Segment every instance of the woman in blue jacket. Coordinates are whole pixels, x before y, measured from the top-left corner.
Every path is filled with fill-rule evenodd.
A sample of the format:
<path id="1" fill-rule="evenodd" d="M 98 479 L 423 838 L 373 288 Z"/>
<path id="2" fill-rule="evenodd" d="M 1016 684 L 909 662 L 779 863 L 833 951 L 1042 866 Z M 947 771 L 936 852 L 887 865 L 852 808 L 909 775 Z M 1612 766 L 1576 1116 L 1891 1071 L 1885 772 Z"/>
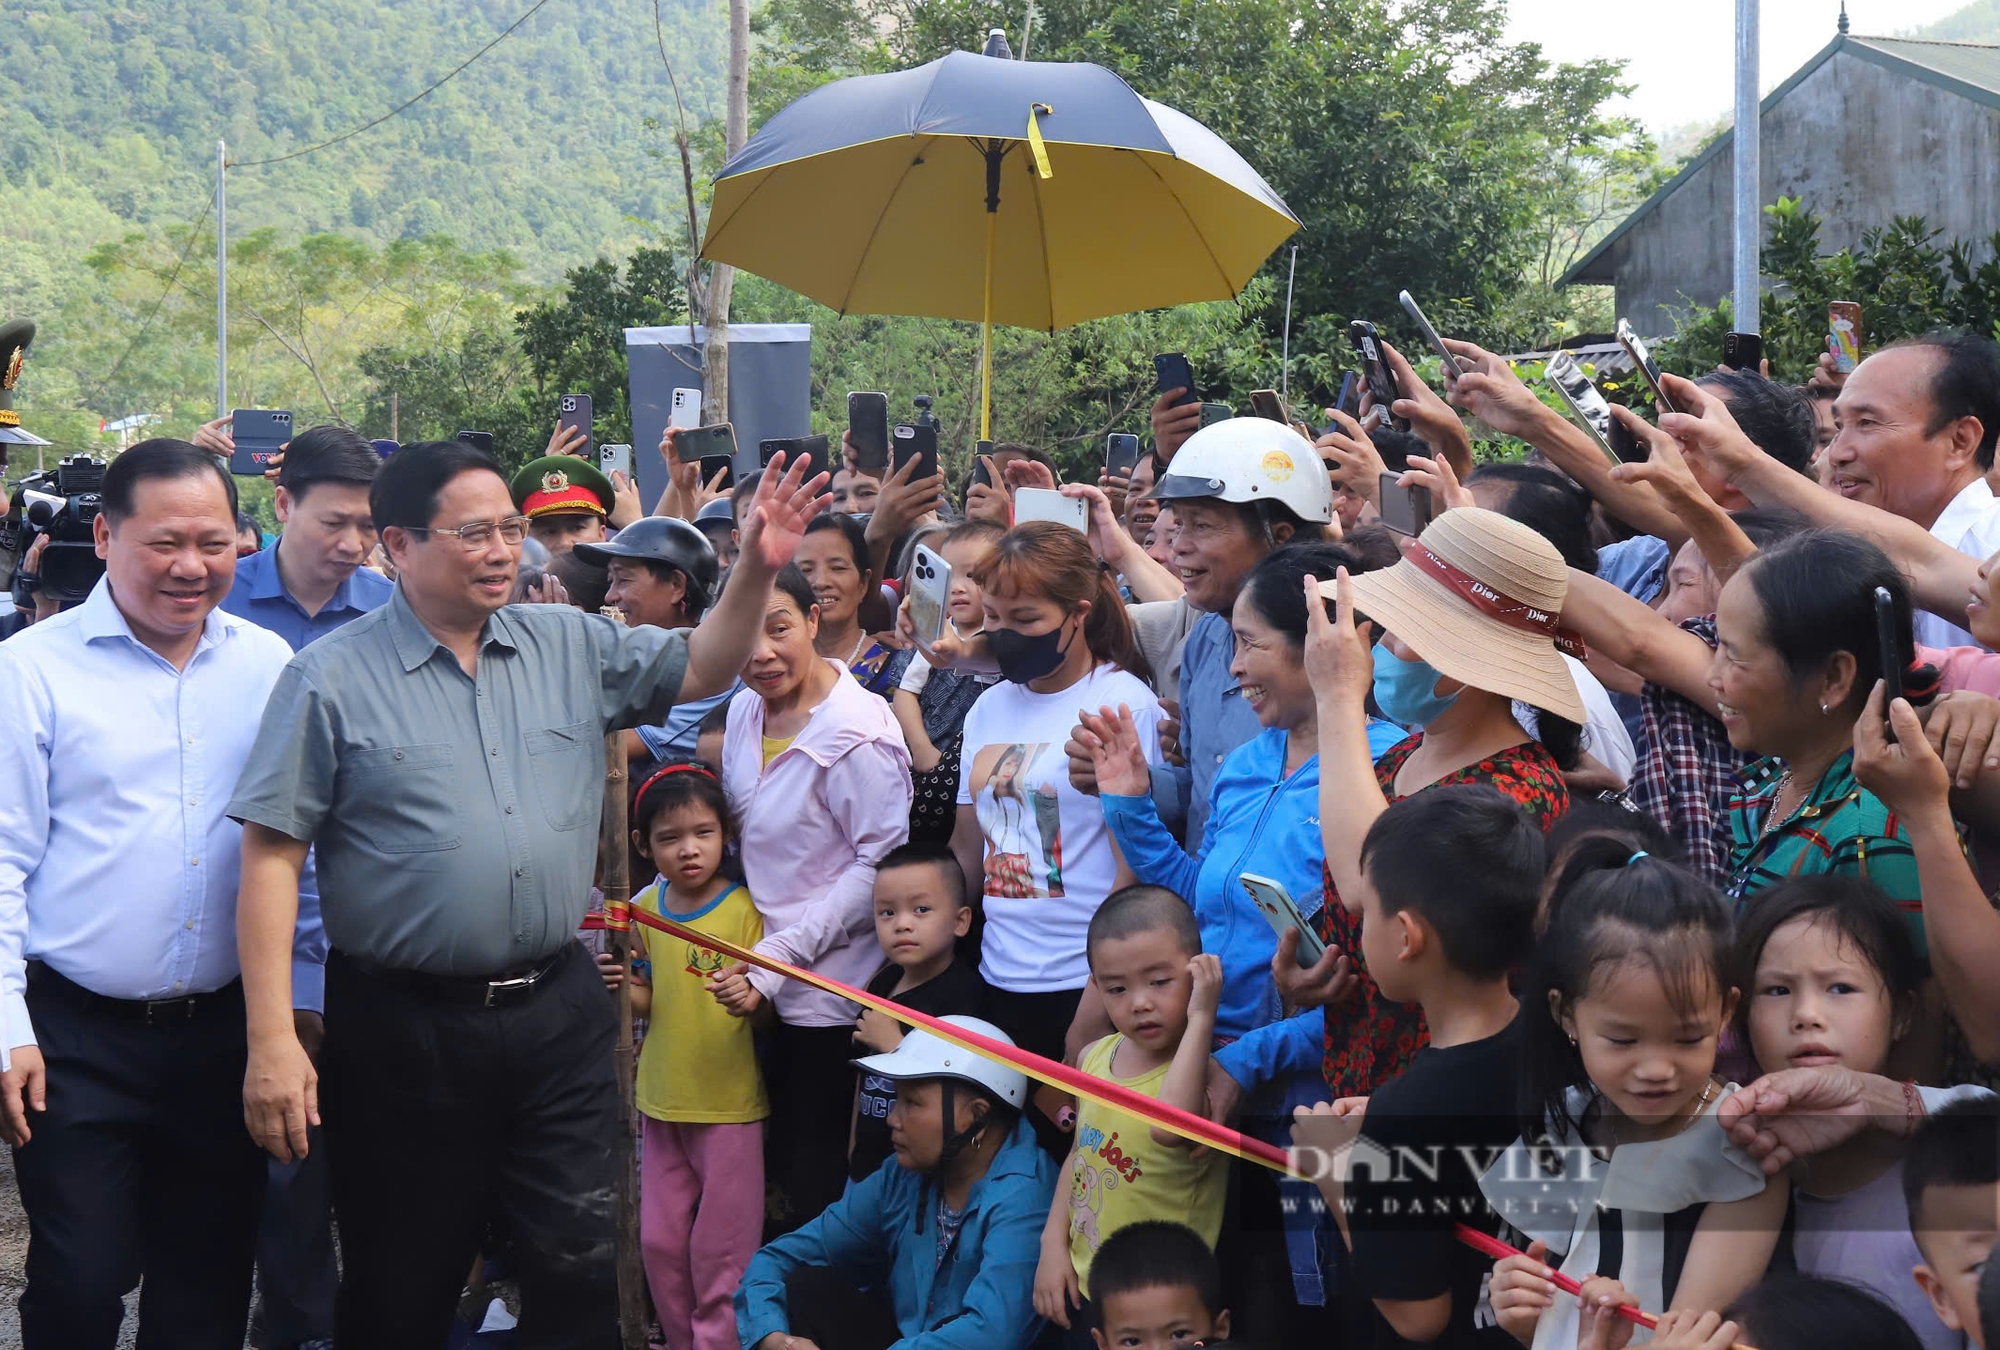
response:
<path id="1" fill-rule="evenodd" d="M 1322 1099 L 1323 1006 L 1287 1018 L 1271 968 L 1280 940 L 1239 882 L 1245 870 L 1280 882 L 1308 919 L 1322 904 L 1324 848 L 1320 825 L 1316 699 L 1302 664 L 1306 627 L 1304 577 L 1331 579 L 1342 565 L 1353 575 L 1368 569 L 1365 560 L 1345 546 L 1314 544 L 1288 545 L 1269 554 L 1250 573 L 1230 613 L 1235 647 L 1230 673 L 1263 729 L 1225 758 L 1211 786 L 1206 830 L 1198 857 L 1186 854 L 1163 823 L 1150 793 L 1150 775 L 1128 717 L 1086 715 L 1077 739 L 1091 750 L 1105 818 L 1127 864 L 1140 881 L 1165 886 L 1188 899 L 1200 925 L 1203 951 L 1218 954 L 1224 971 L 1214 1053 L 1231 1084 L 1211 1084 L 1211 1104 L 1229 1110 L 1241 1099 L 1246 1129 L 1279 1145 L 1288 1142 L 1291 1106 Z M 1288 1209 L 1301 1217 L 1288 1240 L 1296 1296 L 1306 1304 L 1324 1301 L 1308 1205 Z M 1376 756 L 1405 737 L 1401 727 L 1371 719 L 1367 733 Z"/>
<path id="2" fill-rule="evenodd" d="M 1023 1350 L 1043 1327 L 1033 1307 L 1033 1281 L 1057 1170 L 1021 1114 L 1029 1080 L 1016 1069 L 971 1054 L 923 1030 L 913 1030 L 894 1051 L 853 1061 L 859 1069 L 897 1082 L 897 1100 L 888 1117 L 895 1156 L 807 1225 L 766 1245 L 751 1260 L 735 1299 L 740 1342 L 749 1350 Z M 943 1020 L 1011 1045 L 1004 1032 L 981 1019 L 954 1015 Z"/>

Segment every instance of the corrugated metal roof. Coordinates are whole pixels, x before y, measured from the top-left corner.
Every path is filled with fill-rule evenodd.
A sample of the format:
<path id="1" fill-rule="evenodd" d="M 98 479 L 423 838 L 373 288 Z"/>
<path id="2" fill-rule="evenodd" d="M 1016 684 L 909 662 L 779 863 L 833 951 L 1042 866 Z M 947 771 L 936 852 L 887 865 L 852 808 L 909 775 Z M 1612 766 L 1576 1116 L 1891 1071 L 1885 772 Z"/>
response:
<path id="1" fill-rule="evenodd" d="M 1994 95 L 1989 101 L 2000 107 L 2000 45 L 1962 42 L 1896 38 L 1858 37 L 1850 39 L 1853 45 L 1874 50 L 1923 67 L 1946 79 Z"/>
<path id="2" fill-rule="evenodd" d="M 1843 52 L 1988 106 L 2000 109 L 2000 45 L 1841 34 L 1760 102 L 1760 116 L 1774 107 L 1811 73 L 1838 52 Z M 1619 239 L 1693 174 L 1733 142 L 1733 128 L 1718 135 L 1669 180 L 1643 202 L 1558 280 L 1559 286 L 1580 283 L 1611 284 L 1615 279 L 1610 251 Z"/>

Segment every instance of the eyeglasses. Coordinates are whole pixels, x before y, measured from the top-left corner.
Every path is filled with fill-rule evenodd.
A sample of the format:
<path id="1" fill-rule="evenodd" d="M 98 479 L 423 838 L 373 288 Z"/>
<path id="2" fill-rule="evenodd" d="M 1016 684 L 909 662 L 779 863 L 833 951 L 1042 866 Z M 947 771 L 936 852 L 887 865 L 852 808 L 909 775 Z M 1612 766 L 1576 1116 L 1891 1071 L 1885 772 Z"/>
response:
<path id="1" fill-rule="evenodd" d="M 427 527 L 406 527 L 411 533 L 454 536 L 467 552 L 475 552 L 487 548 L 497 532 L 502 542 L 510 546 L 520 544 L 527 535 L 530 523 L 526 516 L 511 516 L 495 522 L 478 522 L 455 528 Z"/>

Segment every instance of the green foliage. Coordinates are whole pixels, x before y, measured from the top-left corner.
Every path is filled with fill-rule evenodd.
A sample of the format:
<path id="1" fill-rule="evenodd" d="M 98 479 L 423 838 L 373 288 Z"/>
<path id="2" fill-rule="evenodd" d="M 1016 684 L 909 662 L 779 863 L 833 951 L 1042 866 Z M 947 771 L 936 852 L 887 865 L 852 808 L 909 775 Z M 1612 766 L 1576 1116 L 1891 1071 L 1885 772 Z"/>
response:
<path id="1" fill-rule="evenodd" d="M 400 116 L 326 152 L 230 174 L 231 402 L 347 421 L 372 435 L 408 440 L 481 428 L 511 464 L 541 450 L 561 391 L 591 392 L 601 439 L 630 439 L 622 328 L 685 321 L 688 233 L 673 98 L 656 50 L 652 5 L 574 0 L 547 8 L 459 78 Z M 1655 148 L 1634 126 L 1602 111 L 1620 84 L 1615 63 L 1553 64 L 1534 45 L 1506 43 L 1499 0 L 1051 0 L 1035 9 L 1032 59 L 1097 61 L 1212 127 L 1257 166 L 1301 218 L 1289 390 L 1313 421 L 1353 362 L 1344 321 L 1368 315 L 1420 355 L 1394 295 L 1407 286 L 1442 328 L 1504 348 L 1543 344 L 1597 322 L 1605 296 L 1552 283 L 1658 175 Z M 43 324 L 21 405 L 44 434 L 86 439 L 96 417 L 150 410 L 181 435 L 213 413 L 213 223 L 199 217 L 218 133 L 243 162 L 287 153 L 360 124 L 416 93 L 499 32 L 530 0 L 453 0 L 396 8 L 338 0 L 165 0 L 139 9 L 46 0 L 9 24 L 14 92 L 0 107 L 0 175 L 20 208 L 1 226 L 13 254 L 0 275 L 0 314 L 32 313 Z M 1281 386 L 1285 249 L 1236 301 L 1105 319 L 1060 333 L 995 332 L 995 437 L 1046 446 L 1078 474 L 1092 472 L 1108 430 L 1144 430 L 1157 351 L 1186 351 L 1208 398 L 1245 406 L 1250 389 Z M 814 430 L 839 432 L 848 389 L 887 389 L 900 416 L 918 393 L 935 395 L 947 461 L 962 479 L 978 429 L 978 326 L 902 317 L 847 319 L 752 276 L 738 277 L 735 320 L 812 322 Z M 752 124 L 825 80 L 922 63 L 1020 17 L 980 0 L 768 0 L 756 14 Z M 704 0 L 660 0 L 664 39 L 686 100 L 698 196 L 719 164 L 724 6 Z"/>
<path id="2" fill-rule="evenodd" d="M 1809 377 L 1826 345 L 1828 301 L 1854 301 L 1862 305 L 1864 350 L 1940 328 L 1966 328 L 2000 337 L 2000 232 L 1981 246 L 1956 240 L 1939 247 L 1940 234 L 1919 217 L 1896 217 L 1889 226 L 1868 230 L 1856 247 L 1831 253 L 1820 252 L 1820 219 L 1796 198 L 1782 198 L 1766 210 L 1772 221 L 1760 262 L 1772 285 L 1760 300 L 1760 324 L 1773 378 L 1797 383 Z M 1670 368 L 1691 375 L 1711 369 L 1720 361 L 1723 336 L 1731 327 L 1731 306 L 1726 298 L 1713 308 L 1694 306 L 1681 316 L 1676 335 L 1660 347 L 1660 360 Z"/>
<path id="3" fill-rule="evenodd" d="M 1069 0 L 1036 7 L 1028 53 L 1036 60 L 1093 60 L 1116 71 L 1143 94 L 1195 116 L 1240 150 L 1301 218 L 1295 312 L 1321 318 L 1328 332 L 1359 315 L 1409 337 L 1395 293 L 1407 286 L 1443 328 L 1504 347 L 1561 327 L 1566 302 L 1549 286 L 1577 247 L 1636 195 L 1652 149 L 1631 123 L 1605 117 L 1602 105 L 1621 89 L 1616 63 L 1552 64 L 1535 45 L 1504 42 L 1504 10 L 1493 0 Z M 759 116 L 823 79 L 917 64 L 973 44 L 1002 14 L 985 0 L 938 0 L 912 7 L 893 0 L 772 0 L 758 17 L 764 39 L 751 80 Z M 1282 249 L 1264 274 L 1279 278 L 1256 312 L 1267 335 L 1281 326 L 1285 253 Z M 1531 277 L 1543 288 L 1539 302 L 1509 310 Z"/>

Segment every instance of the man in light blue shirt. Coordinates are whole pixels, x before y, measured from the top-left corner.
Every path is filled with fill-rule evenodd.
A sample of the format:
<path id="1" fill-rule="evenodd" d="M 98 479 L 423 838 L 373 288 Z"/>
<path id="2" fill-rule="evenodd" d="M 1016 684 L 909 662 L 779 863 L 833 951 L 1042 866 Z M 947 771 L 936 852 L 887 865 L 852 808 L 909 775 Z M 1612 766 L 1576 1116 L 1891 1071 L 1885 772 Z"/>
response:
<path id="1" fill-rule="evenodd" d="M 292 654 L 279 637 L 216 609 L 235 576 L 235 487 L 215 458 L 185 442 L 160 439 L 129 448 L 107 470 L 95 532 L 107 573 L 84 602 L 0 646 L 0 1016 L 10 1063 L 0 1078 L 0 1133 L 10 1145 L 31 1235 L 20 1312 L 24 1345 L 109 1350 L 117 1342 L 125 1295 L 144 1278 L 141 1339 L 166 1344 L 240 1345 L 246 1319 L 263 1163 L 241 1119 L 247 1036 L 235 926 L 241 831 L 225 809 L 258 730 L 258 712 Z M 318 1009 L 324 953 L 315 894 L 294 930 L 294 1006 Z"/>
<path id="2" fill-rule="evenodd" d="M 234 586 L 221 604 L 226 612 L 246 618 L 284 638 L 294 651 L 386 602 L 394 584 L 365 566 L 377 543 L 369 505 L 369 489 L 381 460 L 370 443 L 346 427 L 320 426 L 300 433 L 286 446 L 276 485 L 275 507 L 284 529 L 275 545 L 239 560 Z M 196 443 L 224 455 L 233 443 L 219 420 L 198 432 Z"/>

